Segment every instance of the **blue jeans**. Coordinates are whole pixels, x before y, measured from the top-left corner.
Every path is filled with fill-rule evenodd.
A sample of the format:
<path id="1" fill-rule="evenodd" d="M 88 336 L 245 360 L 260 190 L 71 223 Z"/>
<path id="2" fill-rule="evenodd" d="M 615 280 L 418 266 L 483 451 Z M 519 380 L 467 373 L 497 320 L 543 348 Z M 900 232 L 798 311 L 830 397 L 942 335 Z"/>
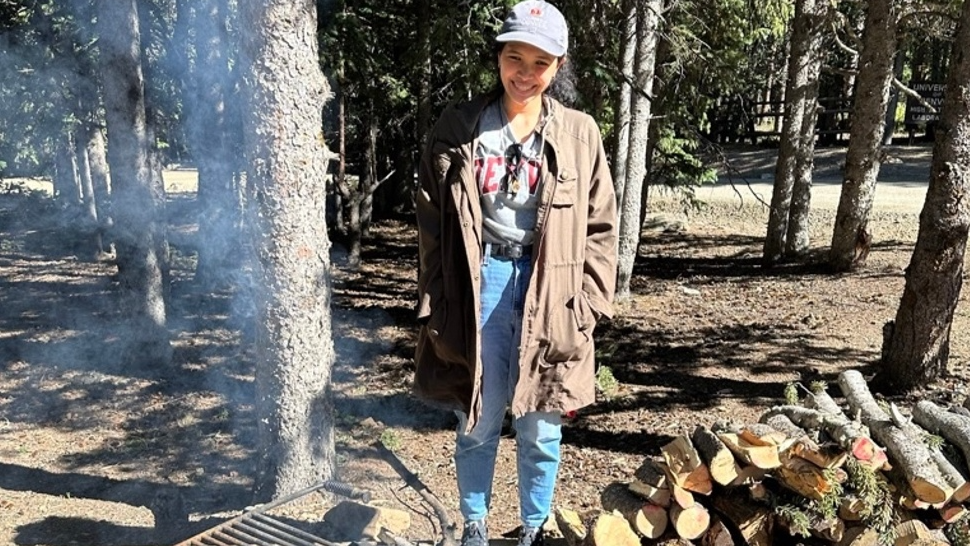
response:
<path id="1" fill-rule="evenodd" d="M 531 259 L 528 255 L 515 259 L 486 256 L 481 268 L 481 313 L 482 417 L 470 434 L 463 434 L 467 417 L 460 411 L 455 457 L 461 511 L 465 521 L 485 519 L 490 505 L 495 462 L 503 420 L 512 397 L 519 374 L 519 343 L 521 336 L 523 303 L 531 272 Z M 537 527 L 543 524 L 550 512 L 560 459 L 561 415 L 557 412 L 531 412 L 513 420 L 515 428 L 520 514 L 523 525 Z"/>

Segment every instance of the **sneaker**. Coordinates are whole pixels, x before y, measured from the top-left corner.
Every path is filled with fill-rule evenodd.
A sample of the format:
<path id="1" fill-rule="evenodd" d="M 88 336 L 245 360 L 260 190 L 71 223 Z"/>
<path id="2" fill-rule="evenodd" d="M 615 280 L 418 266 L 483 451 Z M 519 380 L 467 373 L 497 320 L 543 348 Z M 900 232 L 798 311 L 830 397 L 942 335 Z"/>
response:
<path id="1" fill-rule="evenodd" d="M 517 546 L 545 546 L 543 527 L 523 527 L 520 534 Z"/>
<path id="2" fill-rule="evenodd" d="M 484 520 L 473 520 L 465 523 L 464 529 L 461 541 L 461 546 L 488 546 L 487 529 Z"/>

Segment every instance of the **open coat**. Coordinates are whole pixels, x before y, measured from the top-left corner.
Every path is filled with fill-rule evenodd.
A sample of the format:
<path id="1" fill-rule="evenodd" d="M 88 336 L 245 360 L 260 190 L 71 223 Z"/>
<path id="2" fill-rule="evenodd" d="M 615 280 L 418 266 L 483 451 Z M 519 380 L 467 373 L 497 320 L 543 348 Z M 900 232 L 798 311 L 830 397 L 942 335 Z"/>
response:
<path id="1" fill-rule="evenodd" d="M 594 326 L 600 317 L 612 317 L 616 277 L 616 206 L 613 185 L 598 127 L 591 117 L 546 97 L 545 143 L 531 278 L 524 305 L 518 379 L 510 409 L 516 417 L 532 411 L 570 412 L 595 402 Z M 418 302 L 419 337 L 416 352 L 415 393 L 430 402 L 467 413 L 469 432 L 477 422 L 481 413 L 480 266 L 482 259 L 482 213 L 473 162 L 478 119 L 491 98 L 484 96 L 448 108 L 439 119 L 420 161 L 417 213 L 419 244 Z"/>

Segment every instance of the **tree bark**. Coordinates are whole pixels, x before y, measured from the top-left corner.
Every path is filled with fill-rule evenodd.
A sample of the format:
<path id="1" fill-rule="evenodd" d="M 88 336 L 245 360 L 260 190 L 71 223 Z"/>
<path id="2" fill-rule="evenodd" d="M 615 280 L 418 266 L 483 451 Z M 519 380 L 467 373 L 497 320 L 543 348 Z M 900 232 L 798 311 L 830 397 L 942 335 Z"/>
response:
<path id="1" fill-rule="evenodd" d="M 100 231 L 103 235 L 113 222 L 110 213 L 110 203 L 111 187 L 108 169 L 104 135 L 101 127 L 90 127 L 85 144 L 88 166 L 90 170 Z"/>
<path id="2" fill-rule="evenodd" d="M 810 112 L 816 103 L 818 73 L 813 34 L 817 25 L 813 15 L 817 8 L 817 0 L 798 0 L 795 4 L 795 13 L 792 26 L 785 97 L 785 111 L 778 157 L 776 162 L 774 183 L 767 230 L 763 252 L 763 264 L 770 266 L 782 260 L 790 248 L 800 248 L 808 236 L 800 217 L 796 219 L 796 225 L 790 227 L 797 182 L 798 202 L 793 210 L 807 219 L 808 197 L 810 190 L 810 172 L 813 159 L 804 156 L 807 150 L 814 150 L 814 113 Z M 789 246 L 788 239 L 791 233 L 800 239 Z M 807 167 L 809 171 L 807 186 L 803 176 Z M 813 128 L 806 134 L 806 127 L 810 122 Z M 812 141 L 812 145 L 806 145 L 807 138 Z"/>
<path id="3" fill-rule="evenodd" d="M 630 297 L 630 284 L 640 241 L 642 194 L 646 172 L 646 160 L 651 112 L 651 104 L 648 97 L 652 90 L 656 60 L 657 34 L 661 0 L 637 0 L 636 5 L 637 29 L 629 141 L 625 180 L 623 184 L 623 199 L 619 201 L 620 221 L 618 244 L 618 276 L 616 296 L 620 301 Z"/>
<path id="4" fill-rule="evenodd" d="M 108 160 L 113 188 L 112 211 L 118 270 L 117 278 L 122 295 L 121 308 L 128 326 L 122 336 L 126 343 L 124 360 L 136 360 L 147 365 L 169 365 L 172 351 L 166 325 L 166 307 L 163 282 L 162 259 L 157 253 L 157 242 L 159 235 L 158 205 L 153 194 L 146 120 L 143 73 L 141 64 L 139 22 L 135 0 L 108 0 L 98 3 L 98 15 L 105 110 L 108 134 Z"/>
<path id="5" fill-rule="evenodd" d="M 910 390 L 946 373 L 950 347 L 949 341 L 954 312 L 958 302 L 962 286 L 965 250 L 970 222 L 970 202 L 965 198 L 970 190 L 970 1 L 963 5 L 957 33 L 952 47 L 951 64 L 942 111 L 938 124 L 929 184 L 925 201 L 920 217 L 920 227 L 912 258 L 906 272 L 906 281 L 901 301 L 889 337 L 884 340 L 883 367 L 880 380 L 888 389 L 896 392 Z"/>
<path id="6" fill-rule="evenodd" d="M 661 536 L 667 528 L 668 517 L 666 509 L 646 501 L 632 493 L 626 484 L 618 482 L 614 482 L 603 489 L 600 496 L 602 507 L 607 511 L 617 511 L 625 517 L 634 531 L 643 536 L 650 539 L 655 539 Z"/>
<path id="7" fill-rule="evenodd" d="M 259 276 L 256 385 L 256 415 L 261 473 L 256 479 L 256 500 L 276 498 L 332 476 L 334 469 L 334 438 L 330 381 L 334 353 L 331 328 L 329 240 L 324 219 L 326 158 L 321 126 L 322 108 L 329 92 L 319 67 L 315 2 L 311 0 L 244 0 L 240 2 L 240 26 L 250 31 L 243 34 L 240 57 L 244 67 L 244 136 L 252 208 L 248 211 Z"/>
<path id="8" fill-rule="evenodd" d="M 823 55 L 824 26 L 827 20 L 828 2 L 819 0 L 806 0 L 803 15 L 795 24 L 803 27 L 794 32 L 805 32 L 807 42 L 804 60 L 805 84 L 804 92 L 799 92 L 800 100 L 804 101 L 793 180 L 792 194 L 785 243 L 785 257 L 792 259 L 802 258 L 808 253 L 810 244 L 810 226 L 811 192 L 814 164 L 818 110 L 819 80 Z"/>
<path id="9" fill-rule="evenodd" d="M 637 19 L 635 5 L 632 0 L 624 0 L 622 6 L 624 38 L 621 42 L 621 69 L 622 78 L 614 117 L 615 135 L 614 149 L 612 165 L 615 195 L 618 203 L 623 203 L 626 180 L 627 165 L 630 148 L 630 133 L 632 97 L 632 83 L 634 76 L 634 69 Z"/>
<path id="10" fill-rule="evenodd" d="M 62 213 L 67 213 L 69 217 L 76 211 L 80 203 L 80 190 L 79 175 L 73 133 L 69 132 L 62 132 L 59 136 L 55 150 L 55 170 L 53 178 L 54 198 Z"/>
<path id="11" fill-rule="evenodd" d="M 863 423 L 869 427 L 874 438 L 886 447 L 892 461 L 905 475 L 906 481 L 918 499 L 932 504 L 944 502 L 950 498 L 954 489 L 941 474 L 926 446 L 920 441 L 914 441 L 899 427 L 892 422 L 891 416 L 880 407 L 871 394 L 863 376 L 857 370 L 846 370 L 839 375 L 839 384 L 852 411 L 858 412 Z"/>
<path id="12" fill-rule="evenodd" d="M 235 166 L 230 156 L 228 131 L 231 126 L 227 102 L 232 98 L 228 48 L 228 8 L 224 0 L 205 0 L 196 4 L 194 21 L 195 35 L 196 69 L 192 84 L 194 104 L 190 108 L 193 130 L 193 153 L 198 169 L 198 197 L 201 213 L 199 217 L 199 253 L 195 279 L 200 285 L 215 288 L 225 286 L 231 279 L 238 255 L 235 251 L 238 247 L 241 204 L 234 178 Z"/>
<path id="13" fill-rule="evenodd" d="M 928 400 L 920 400 L 913 410 L 913 418 L 915 422 L 927 429 L 931 433 L 939 435 L 958 448 L 963 456 L 964 464 L 970 466 L 970 421 L 956 414 L 947 411 Z"/>
<path id="14" fill-rule="evenodd" d="M 722 485 L 728 485 L 738 478 L 740 468 L 733 454 L 714 432 L 703 426 L 697 426 L 691 435 L 691 440 L 706 464 L 713 480 Z"/>
<path id="15" fill-rule="evenodd" d="M 897 40 L 896 29 L 896 15 L 893 0 L 871 0 L 868 4 L 860 54 L 857 84 L 851 116 L 852 121 L 845 165 L 845 174 L 829 255 L 829 264 L 837 271 L 846 271 L 863 266 L 868 255 L 868 246 L 871 235 L 868 231 L 868 220 L 872 205 L 880 164 L 880 151 L 885 129 L 885 120 L 892 81 Z"/>
<path id="16" fill-rule="evenodd" d="M 75 149 L 77 158 L 82 210 L 81 223 L 78 228 L 86 237 L 90 235 L 90 257 L 96 260 L 103 251 L 101 236 L 99 225 L 98 211 L 91 166 L 88 150 L 88 144 L 91 132 L 97 129 L 87 124 L 82 124 L 75 130 Z"/>

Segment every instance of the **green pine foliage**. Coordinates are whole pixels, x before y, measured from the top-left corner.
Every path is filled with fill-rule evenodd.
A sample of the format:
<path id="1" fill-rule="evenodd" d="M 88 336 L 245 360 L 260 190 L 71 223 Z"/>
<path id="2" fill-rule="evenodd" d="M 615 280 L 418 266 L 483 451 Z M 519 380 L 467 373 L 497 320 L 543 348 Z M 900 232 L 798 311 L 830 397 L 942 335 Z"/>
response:
<path id="1" fill-rule="evenodd" d="M 610 367 L 601 365 L 597 370 L 596 375 L 596 386 L 598 391 L 608 399 L 615 396 L 619 387 L 619 382 L 615 377 Z"/>
<path id="2" fill-rule="evenodd" d="M 850 457 L 846 465 L 846 469 L 848 476 L 847 486 L 862 502 L 863 508 L 860 514 L 862 521 L 878 533 L 883 544 L 892 544 L 895 540 L 895 526 L 897 522 L 897 516 L 894 509 L 894 503 L 889 485 L 883 477 L 877 474 L 875 470 L 864 465 Z"/>

